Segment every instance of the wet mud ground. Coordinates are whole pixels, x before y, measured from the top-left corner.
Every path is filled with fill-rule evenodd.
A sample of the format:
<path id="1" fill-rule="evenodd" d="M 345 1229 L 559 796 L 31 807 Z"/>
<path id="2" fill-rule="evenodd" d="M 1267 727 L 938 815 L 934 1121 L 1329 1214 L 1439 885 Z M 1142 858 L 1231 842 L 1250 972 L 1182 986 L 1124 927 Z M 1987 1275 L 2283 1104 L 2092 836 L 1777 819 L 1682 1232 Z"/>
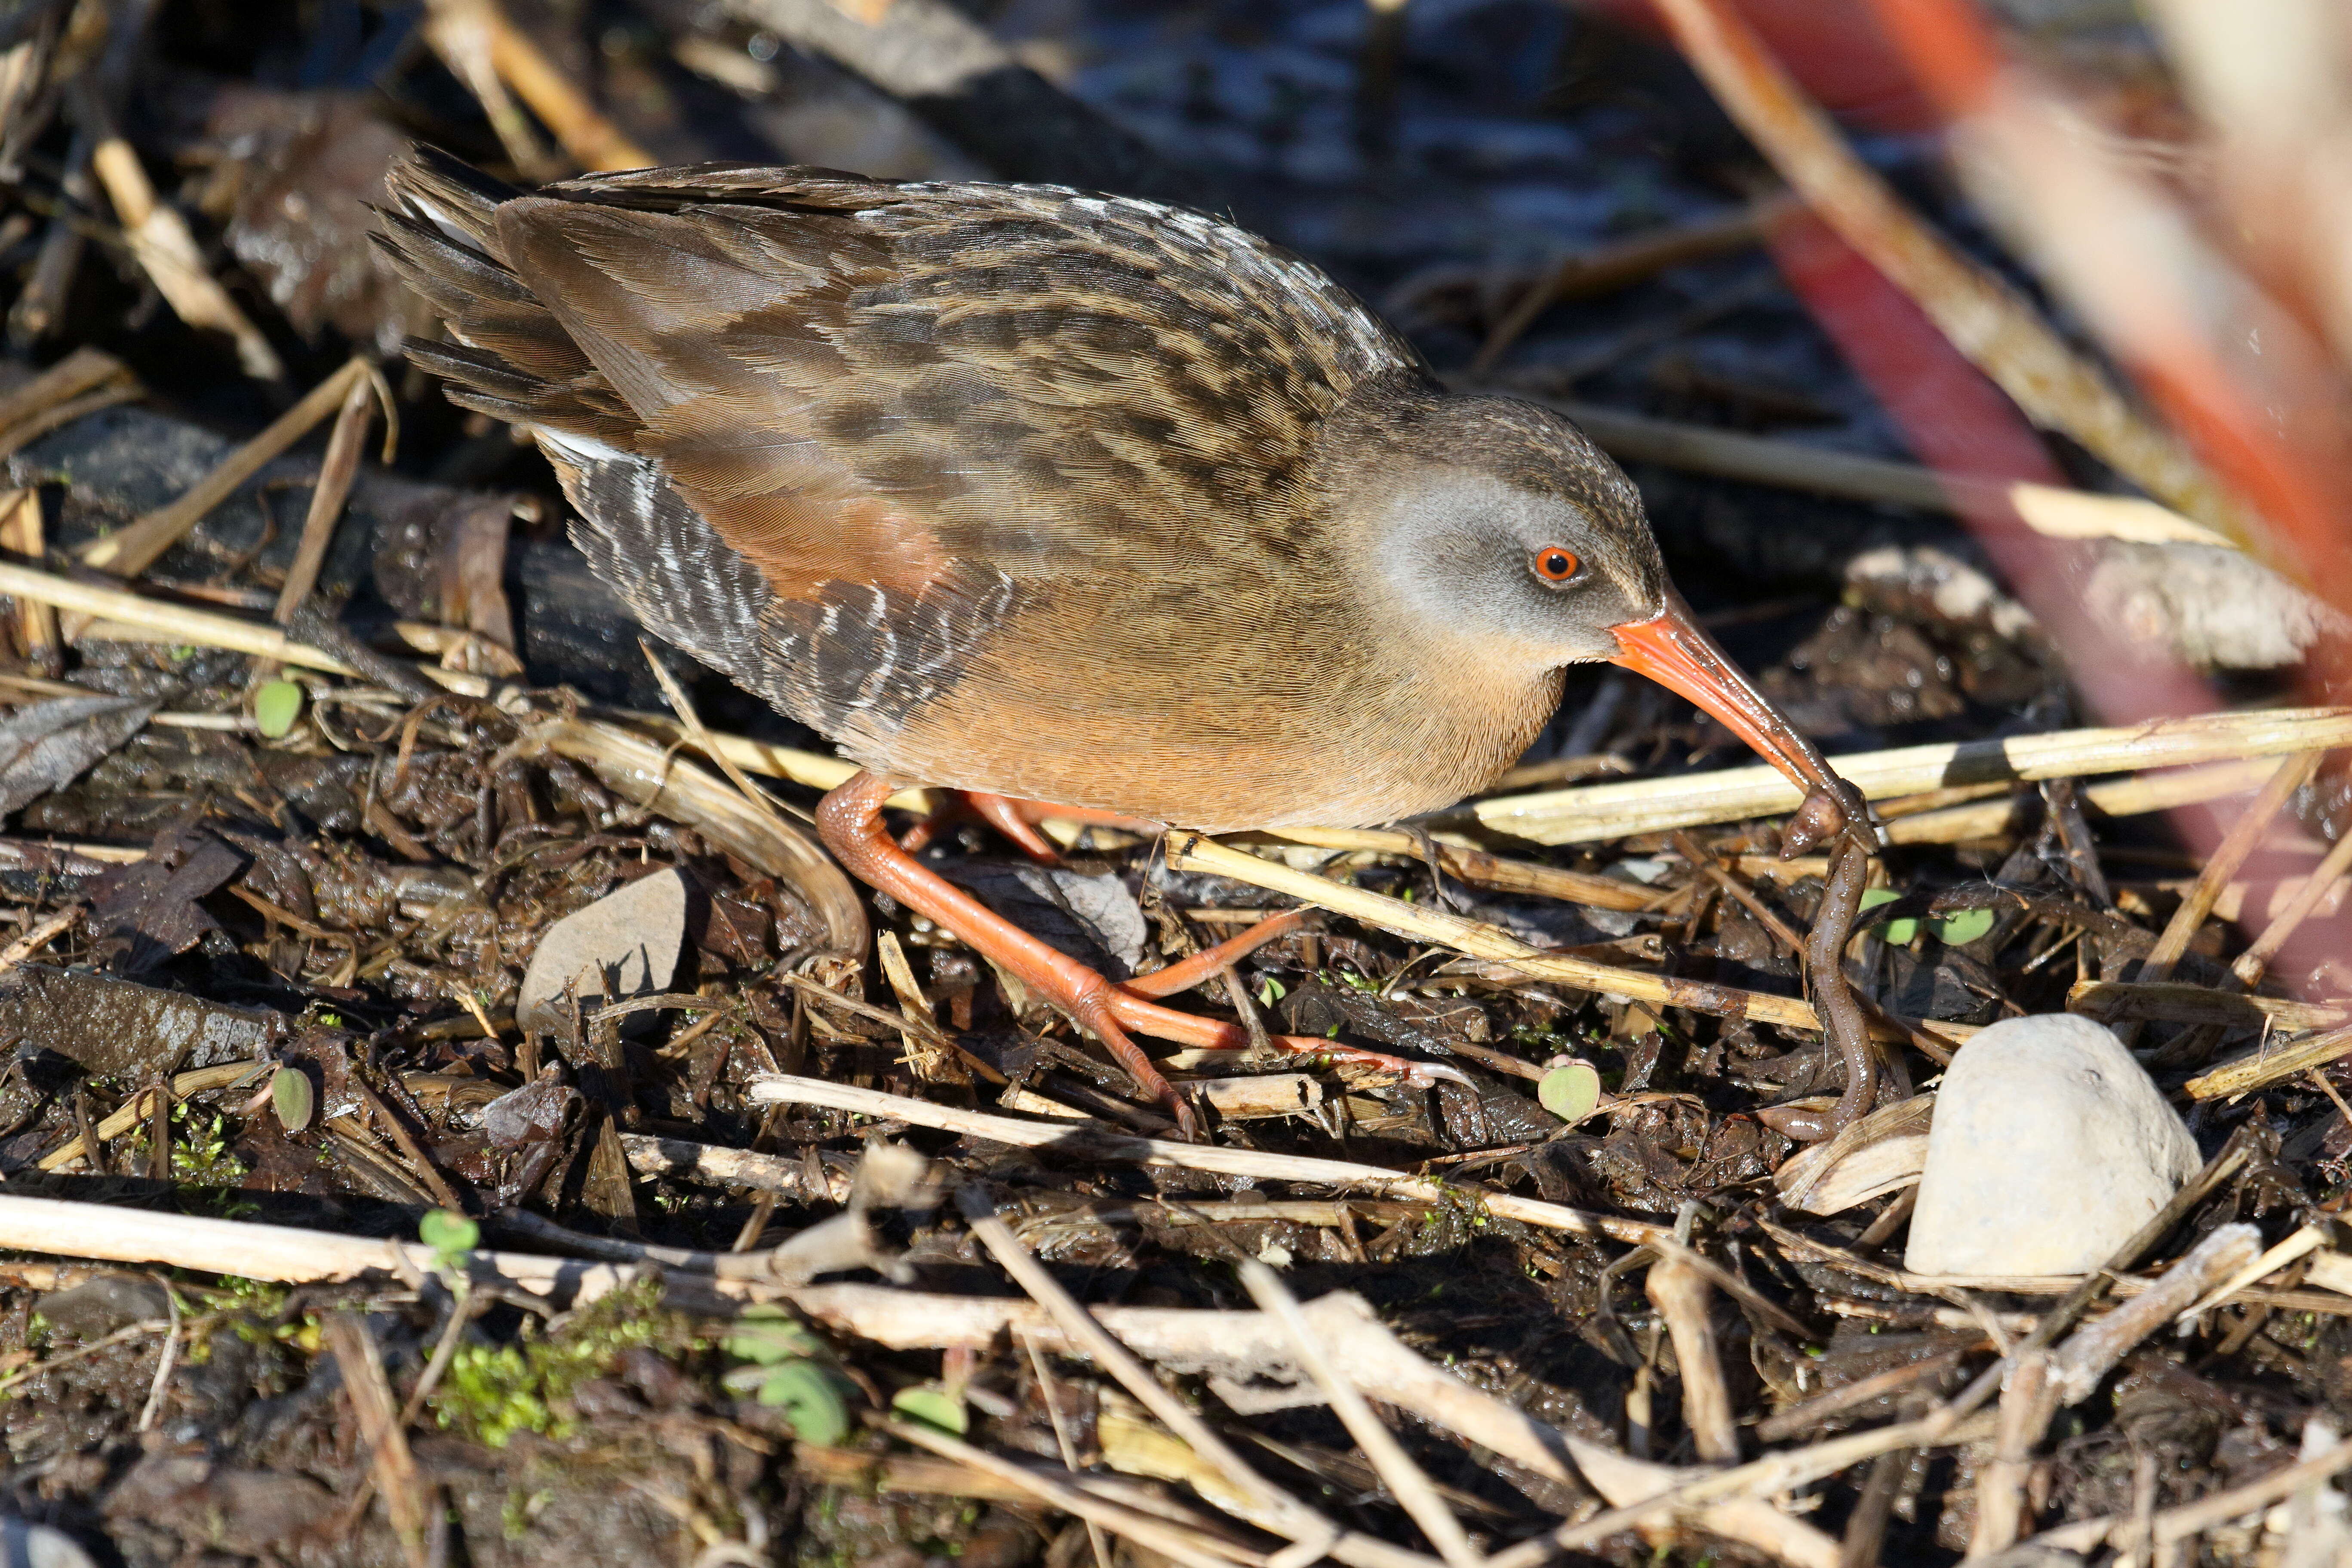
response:
<path id="1" fill-rule="evenodd" d="M 297 675 L 301 715 L 265 738 L 246 655 L 87 631 L 0 668 L 0 915 L 16 934 L 71 912 L 0 978 L 0 1193 L 446 1246 L 672 1263 L 758 1256 L 841 1212 L 869 1142 L 931 1163 L 871 1201 L 872 1233 L 828 1278 L 993 1300 L 1013 1295 L 954 1195 L 982 1193 L 1059 1279 L 1088 1303 L 1244 1310 L 1239 1265 L 1274 1265 L 1301 1300 L 1351 1291 L 1409 1346 L 1528 1416 L 1661 1464 L 1695 1460 L 1664 1318 L 1619 1241 L 1581 1238 L 1490 1212 L 1482 1191 L 1674 1224 L 1747 1288 L 1716 1303 L 1728 1393 L 1751 1445 L 1816 1442 L 1925 1408 L 2050 1304 L 1995 1291 L 1955 1300 L 1903 1287 L 1893 1195 L 1831 1215 L 1786 1208 L 1772 1176 L 1796 1149 L 1768 1110 L 1839 1092 L 1842 1070 L 1815 1036 L 1526 979 L 1318 912 L 1240 968 L 1240 991 L 1269 1024 L 1459 1069 L 1433 1090 L 1361 1068 L 1276 1063 L 1305 1075 L 1274 1114 L 1211 1115 L 1214 1142 L 1426 1173 L 1457 1184 L 1442 1203 L 1035 1150 L 810 1106 L 755 1102 L 754 1076 L 778 1071 L 994 1111 L 1024 1092 L 1108 1129 L 1164 1133 L 1131 1083 L 1051 1010 L 1009 996 L 984 963 L 885 900 L 673 803 L 644 805 L 625 768 L 550 740 L 551 724 L 663 710 L 664 700 L 619 605 L 562 537 L 562 502 L 544 465 L 505 430 L 455 413 L 395 347 L 418 324 L 361 238 L 384 162 L 414 135 L 498 165 L 480 107 L 404 30 L 416 11 L 322 1 L 170 4 L 125 108 L 133 142 L 195 218 L 209 257 L 307 388 L 358 347 L 383 355 L 402 420 L 398 457 L 363 469 L 318 581 L 361 673 Z M 565 1294 L 475 1287 L 456 1264 L 338 1283 L 263 1284 L 231 1271 L 0 1260 L 0 1489 L 6 1512 L 64 1531 L 103 1563 L 1090 1563 L 1083 1524 L 1001 1476 L 909 1447 L 874 1424 L 895 1411 L 1001 1455 L 1131 1477 L 1180 1515 L 1187 1477 L 1139 1456 L 1136 1406 L 1089 1362 L 986 1347 L 895 1349 L 796 1304 L 788 1315 L 731 1320 L 656 1276 L 573 1306 Z M 983 17 L 1031 60 L 1190 171 L 1244 221 L 1382 300 L 1443 372 L 1462 365 L 1496 313 L 1497 278 L 1733 200 L 1752 159 L 1666 51 L 1549 3 L 1417 4 L 1383 44 L 1358 6 L 1010 5 Z M 1640 467 L 1637 475 L 1682 584 L 1711 626 L 1832 753 L 2084 723 L 2066 675 L 2028 619 L 1952 615 L 1936 584 L 1985 558 L 1948 519 Z M 2197 868 L 2160 816 L 2105 816 L 2065 781 L 2016 789 L 2003 817 L 1957 841 L 1891 849 L 1850 971 L 1879 1008 L 1905 1019 L 1984 1024 L 2116 977 L 2145 955 Z M 2043 1525 L 2172 1505 L 2260 1477 L 2292 1459 L 2313 1422 L 2352 1421 L 2352 1344 L 2326 1291 L 2230 1306 L 2147 1342 L 2090 1401 L 2062 1415 L 2029 1494 Z M 1505 384 L 1664 416 L 1901 458 L 1895 435 L 1751 248 L 1668 269 L 1545 315 L 1501 368 Z M 1523 942 L 1654 973 L 1794 995 L 1820 876 L 1765 868 L 1775 821 L 1553 848 L 1490 846 L 1519 860 L 1607 879 L 1628 895 L 1594 903 L 1434 878 L 1425 856 L 1260 845 L 1297 866 L 1503 928 Z M 901 106 L 710 8 L 621 5 L 512 7 L 661 158 L 815 162 L 910 178 L 986 173 L 984 162 Z M 69 551 L 151 511 L 205 474 L 289 396 L 242 375 L 222 339 L 191 331 L 101 243 L 16 384 L 70 346 L 120 356 L 146 395 L 18 444 L 10 485 L 42 496 L 53 550 Z M 1169 869 L 1159 845 L 1087 829 L 1058 869 L 956 820 L 927 853 L 1026 927 L 1115 974 L 1148 973 L 1292 901 L 1260 887 Z M 2198 1100 L 2202 1152 L 2251 1152 L 2160 1253 L 2244 1219 L 2273 1240 L 2306 1222 L 2333 1223 L 2352 1139 L 2332 1068 L 2231 1100 Z M 666 1005 L 613 1016 L 563 1000 L 551 1027 L 518 1020 L 525 971 L 550 925 L 646 878 L 677 874 Z M 267 611 L 286 577 L 320 464 L 316 438 L 264 469 L 153 566 L 146 585 L 215 607 Z M 1689 705 L 1624 677 L 1580 671 L 1519 787 L 1743 760 Z M 1989 1440 L 1839 1471 L 1808 1491 L 1816 1528 L 1874 1542 L 1872 1561 L 1957 1561 Z M 1182 1383 L 1254 1462 L 1350 1529 L 1423 1544 L 1339 1419 L 1297 1401 L 1240 1412 Z M 1402 1415 L 1392 1425 L 1475 1540 L 1488 1552 L 1599 1510 L 1593 1492 Z M 2306 788 L 2242 878 L 2265 891 L 2333 837 L 2341 784 Z M 1697 1529 L 1624 1530 L 1580 1549 L 1587 1559 L 1761 1561 L 1754 1545 Z M 396 623 L 449 626 L 491 696 L 452 695 L 421 679 Z M 824 749 L 673 654 L 704 722 Z M 2255 1032 L 2158 1023 L 2168 1089 L 2253 1044 Z M 360 1413 L 373 1367 L 395 1406 L 424 1385 L 392 1485 Z M 1905 188 L 1968 236 L 1925 150 L 1887 137 L 1867 144 Z M 14 187 L 28 218 L 56 212 L 67 128 L 30 142 Z M 753 1152 L 758 1182 L 685 1173 L 657 1142 Z M 1572 1122 L 1538 1102 L 1538 1083 L 1565 1065 L 1591 1068 L 1600 1098 Z M 2207 984 L 2245 933 L 2209 924 L 2176 976 Z M 38 221 L 0 232 L 0 275 L 21 289 L 41 242 Z M 1928 1082 L 1929 1050 L 1895 1047 L 1880 1094 L 1889 1105 Z M 869 948 L 839 952 L 845 928 L 887 936 L 935 1025 Z M 2280 962 L 2300 984 L 2336 961 L 2326 923 Z M 2201 1538 L 2213 1562 L 2258 1562 L 2259 1528 Z M 2244 703 L 2286 690 L 2269 674 L 2217 676 Z M 1237 1017 L 1212 985 L 1186 1006 Z"/>

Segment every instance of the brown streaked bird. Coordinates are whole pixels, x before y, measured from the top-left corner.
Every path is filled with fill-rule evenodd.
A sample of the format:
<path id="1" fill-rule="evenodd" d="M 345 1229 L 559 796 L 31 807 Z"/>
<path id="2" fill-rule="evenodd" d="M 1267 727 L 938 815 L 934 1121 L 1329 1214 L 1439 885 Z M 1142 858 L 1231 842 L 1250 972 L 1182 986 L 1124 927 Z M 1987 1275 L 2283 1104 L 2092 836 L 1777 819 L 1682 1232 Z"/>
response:
<path id="1" fill-rule="evenodd" d="M 1255 931 L 1145 980 L 1115 985 L 995 915 L 892 843 L 880 807 L 900 782 L 1083 807 L 1202 830 L 1381 824 L 1445 806 L 1486 786 L 1518 757 L 1556 708 L 1566 665 L 1610 659 L 1697 701 L 1810 793 L 1808 822 L 1832 832 L 1856 798 L 1695 625 L 1669 583 L 1632 482 L 1567 420 L 1528 403 L 1445 393 L 1406 342 L 1316 268 L 1255 237 L 1197 213 L 1054 187 L 880 182 L 820 169 L 703 166 L 596 175 L 520 195 L 429 150 L 394 170 L 384 245 L 457 341 L 409 346 L 460 405 L 530 427 L 579 512 L 573 538 L 649 628 L 837 742 L 865 770 L 823 802 L 821 834 L 848 869 L 954 932 L 1071 1013 L 1191 1130 L 1192 1114 L 1129 1036 L 1234 1047 L 1242 1031 L 1149 1001 L 1213 973 L 1269 934 Z"/>

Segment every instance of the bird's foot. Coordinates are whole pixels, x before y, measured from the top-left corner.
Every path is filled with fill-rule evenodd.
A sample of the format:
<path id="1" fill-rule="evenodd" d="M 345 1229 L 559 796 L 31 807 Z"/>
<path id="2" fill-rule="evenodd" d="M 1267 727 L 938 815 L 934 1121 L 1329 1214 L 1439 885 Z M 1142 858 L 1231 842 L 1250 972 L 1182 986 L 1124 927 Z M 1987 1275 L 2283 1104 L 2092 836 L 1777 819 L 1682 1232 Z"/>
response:
<path id="1" fill-rule="evenodd" d="M 1154 1037 L 1174 1039 L 1203 1049 L 1255 1051 L 1260 1045 L 1244 1026 L 1151 1005 L 1151 1000 L 1174 994 L 1218 977 L 1250 952 L 1300 928 L 1308 911 L 1292 909 L 1265 918 L 1233 937 L 1160 970 L 1116 984 L 1114 1014 L 1132 1029 Z M 1458 1069 L 1339 1045 L 1313 1037 L 1267 1035 L 1263 1041 L 1278 1058 L 1305 1056 L 1393 1073 L 1420 1088 L 1440 1081 L 1470 1082 Z"/>
<path id="2" fill-rule="evenodd" d="M 1065 1012 L 1099 1039 L 1144 1092 L 1167 1108 L 1185 1139 L 1198 1137 L 1198 1121 L 1191 1102 L 1170 1083 L 1131 1037 L 1137 1034 L 1206 1049 L 1234 1050 L 1249 1047 L 1248 1033 L 1236 1025 L 1181 1013 L 1150 1001 L 1217 974 L 1244 954 L 1294 928 L 1301 917 L 1294 911 L 1273 918 L 1192 958 L 1120 986 L 1026 932 L 919 862 L 888 836 L 881 806 L 896 788 L 890 781 L 862 772 L 826 795 L 816 813 L 820 836 L 846 870 L 929 918 Z M 1270 1043 L 1284 1053 L 1396 1073 L 1420 1087 L 1443 1079 L 1467 1083 L 1457 1069 L 1412 1061 L 1308 1037 L 1275 1036 Z"/>

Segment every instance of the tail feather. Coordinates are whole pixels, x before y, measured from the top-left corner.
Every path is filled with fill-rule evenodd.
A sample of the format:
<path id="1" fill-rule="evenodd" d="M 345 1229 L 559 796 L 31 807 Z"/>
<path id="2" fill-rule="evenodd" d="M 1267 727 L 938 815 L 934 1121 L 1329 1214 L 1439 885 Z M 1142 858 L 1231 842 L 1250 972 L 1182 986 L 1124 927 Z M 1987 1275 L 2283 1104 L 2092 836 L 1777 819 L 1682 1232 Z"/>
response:
<path id="1" fill-rule="evenodd" d="M 456 342 L 408 340 L 409 360 L 445 382 L 446 395 L 457 405 L 534 429 L 580 515 L 572 533 L 596 572 L 618 590 L 647 627 L 778 706 L 790 707 L 794 695 L 782 668 L 763 652 L 761 627 L 770 592 L 757 572 L 675 492 L 656 459 L 636 453 L 640 422 L 554 317 L 509 266 L 497 237 L 497 206 L 519 194 L 433 148 L 418 147 L 395 165 L 386 179 L 391 197 L 375 240 L 404 279 L 447 324 Z"/>
<path id="2" fill-rule="evenodd" d="M 464 343 L 494 353 L 519 371 L 548 381 L 569 381 L 591 373 L 591 363 L 545 308 L 510 271 L 481 251 L 447 237 L 441 229 L 398 213 L 385 212 L 377 241 L 408 285 L 429 303 Z"/>
<path id="3" fill-rule="evenodd" d="M 436 149 L 419 146 L 393 166 L 386 180 L 393 205 L 381 212 L 382 228 L 373 238 L 406 283 L 446 322 L 457 345 L 411 340 L 406 348 L 410 360 L 446 380 L 453 403 L 496 417 L 572 434 L 622 451 L 633 449 L 636 421 L 554 316 L 507 265 L 497 237 L 496 207 L 520 194 Z"/>
<path id="4" fill-rule="evenodd" d="M 438 148 L 419 143 L 386 174 L 387 191 L 402 211 L 414 218 L 435 225 L 450 237 L 485 252 L 502 265 L 505 259 L 495 237 L 495 210 L 499 205 L 524 193 L 484 174 Z"/>

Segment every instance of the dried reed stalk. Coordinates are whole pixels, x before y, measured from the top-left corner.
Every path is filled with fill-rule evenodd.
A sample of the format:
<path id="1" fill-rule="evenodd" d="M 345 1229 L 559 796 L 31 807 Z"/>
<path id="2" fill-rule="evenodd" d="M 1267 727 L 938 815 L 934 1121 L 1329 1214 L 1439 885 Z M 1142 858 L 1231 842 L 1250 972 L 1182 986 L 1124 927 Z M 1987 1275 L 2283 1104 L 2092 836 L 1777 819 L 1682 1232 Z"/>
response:
<path id="1" fill-rule="evenodd" d="M 2127 775 L 2082 786 L 2078 799 L 2110 817 L 2149 814 L 2256 791 L 2274 769 L 2268 757 L 2257 757 L 2147 774 Z M 2019 805 L 2013 795 L 2002 799 L 1927 811 L 1893 819 L 1885 824 L 1886 839 L 1892 844 L 1948 844 L 1998 837 L 2010 830 Z"/>
<path id="2" fill-rule="evenodd" d="M 2327 900 L 2340 904 L 2346 875 L 2352 870 L 2352 831 L 2344 832 L 2313 872 L 2305 878 L 2249 947 L 2232 964 L 2232 973 L 2241 984 L 2251 987 L 2260 980 L 2273 960 L 2307 918 Z"/>
<path id="3" fill-rule="evenodd" d="M 359 468 L 371 409 L 378 392 L 373 368 L 366 374 L 348 375 L 350 385 L 341 403 L 309 506 L 297 549 L 271 618 L 285 626 L 314 587 Z"/>
<path id="4" fill-rule="evenodd" d="M 2352 1013 L 2344 1003 L 2309 1003 L 2221 991 L 2210 987 L 2178 983 L 2105 982 L 2086 980 L 2074 984 L 2067 995 L 2066 1009 L 2105 1023 L 2140 1021 L 2205 1024 L 2294 1031 L 2331 1028 L 2346 1023 Z"/>
<path id="5" fill-rule="evenodd" d="M 1565 258 L 1531 284 L 1494 325 L 1468 367 L 1468 377 L 1483 378 L 1543 311 L 1562 300 L 1619 289 L 1676 265 L 1753 247 L 1769 224 L 1791 209 L 1794 200 L 1786 191 L 1772 191 L 1738 208 L 1622 238 Z"/>
<path id="6" fill-rule="evenodd" d="M 37 567 L 46 555 L 46 527 L 38 489 L 26 489 L 0 502 L 0 549 Z M 28 666 L 53 674 L 58 671 L 60 655 L 59 631 L 54 607 L 37 600 L 18 600 L 16 624 Z"/>
<path id="7" fill-rule="evenodd" d="M 414 1279 L 433 1269 L 440 1260 L 435 1250 L 425 1246 L 245 1222 L 123 1208 L 106 1205 L 0 1194 L 0 1247 L 56 1256 L 184 1268 L 282 1283 L 348 1280 L 376 1272 Z M 621 1268 L 583 1268 L 575 1260 L 485 1251 L 467 1255 L 467 1272 L 482 1284 L 499 1284 L 541 1294 L 572 1287 L 583 1302 L 631 1282 L 634 1273 Z"/>
<path id="8" fill-rule="evenodd" d="M 2264 1045 L 2253 1051 L 2224 1062 L 2183 1085 L 2190 1098 L 2200 1101 L 2229 1099 L 2296 1078 L 2352 1054 L 2352 1027 L 2339 1027 L 2281 1045 Z"/>
<path id="9" fill-rule="evenodd" d="M 89 163 L 114 209 L 133 256 L 173 312 L 192 328 L 222 332 L 235 342 L 241 367 L 251 377 L 272 382 L 285 379 L 285 367 L 263 334 L 208 271 L 191 231 L 177 209 L 159 200 L 138 155 L 125 140 L 102 125 L 103 116 L 93 95 L 85 95 L 79 114 L 95 138 Z"/>
<path id="10" fill-rule="evenodd" d="M 1349 1162 L 1140 1138 L 989 1115 L 877 1090 L 788 1075 L 755 1075 L 749 1082 L 748 1095 L 755 1103 L 821 1106 L 972 1135 L 1023 1148 L 1066 1148 L 1089 1159 L 1372 1190 L 1414 1202 L 1474 1201 L 1496 1216 L 1565 1233 L 1640 1243 L 1670 1233 L 1668 1227 L 1618 1216 L 1595 1215 L 1543 1201 L 1468 1188 Z"/>
<path id="11" fill-rule="evenodd" d="M 138 577 L 206 515 L 262 468 L 294 446 L 342 405 L 354 384 L 371 374 L 365 358 L 358 356 L 323 381 L 268 427 L 226 456 L 214 470 L 178 499 L 81 549 L 83 563 L 124 577 Z"/>
<path id="12" fill-rule="evenodd" d="M 2026 1484 L 2033 1453 L 2055 1409 L 2047 1384 L 2052 1352 L 2037 1350 L 2018 1356 L 2000 1395 L 1999 1421 L 1991 1457 L 1977 1476 L 1975 1523 L 1967 1552 L 1970 1559 L 1990 1556 L 2005 1550 L 2018 1539 L 2024 1518 Z"/>
<path id="13" fill-rule="evenodd" d="M 226 648 L 300 667 L 347 675 L 357 673 L 331 654 L 295 641 L 278 629 L 213 612 L 168 604 L 124 590 L 106 588 L 0 562 L 0 595 L 37 601 L 94 618 L 102 617 L 145 629 L 160 640 Z M 453 679 L 442 683 L 463 690 Z"/>
<path id="14" fill-rule="evenodd" d="M 1582 990 L 1798 1029 L 1818 1030 L 1822 1026 L 1813 1007 L 1803 1000 L 1711 984 L 1673 979 L 1537 950 L 1490 924 L 1415 906 L 1260 859 L 1196 834 L 1177 833 L 1168 840 L 1167 858 L 1171 869 L 1205 871 L 1252 883 L 1409 937 L 1449 947 L 1476 958 L 1501 962 L 1528 975 Z M 1932 1020 L 1922 1026 L 1954 1045 L 1976 1032 L 1975 1026 Z M 1906 1041 L 1910 1036 L 1898 1026 L 1873 1023 L 1874 1037 Z"/>
<path id="15" fill-rule="evenodd" d="M 2293 753 L 2279 763 L 2246 810 L 2242 811 L 2207 861 L 2189 894 L 2184 898 L 2134 977 L 2138 984 L 2158 984 L 2167 979 L 2211 911 L 2218 896 L 2262 839 L 2291 795 L 2311 778 L 2324 756 L 2320 751 Z"/>
<path id="16" fill-rule="evenodd" d="M 1736 1420 L 1710 1312 L 1713 1289 L 1700 1269 L 1675 1256 L 1663 1256 L 1651 1265 L 1645 1279 L 1645 1294 L 1665 1320 L 1681 1379 L 1683 1416 L 1700 1458 L 1706 1463 L 1736 1463 L 1740 1456 Z"/>
<path id="17" fill-rule="evenodd" d="M 2232 712 L 2155 721 L 2144 724 L 1895 749 L 1831 758 L 1832 767 L 1874 799 L 1990 781 L 2021 782 L 2248 759 L 2352 745 L 2352 708 L 2330 707 Z M 1792 812 L 1801 802 L 1798 790 L 1769 767 L 1759 765 L 1661 779 L 1612 783 L 1481 800 L 1455 814 L 1496 832 L 1543 844 L 1590 841 Z"/>
<path id="18" fill-rule="evenodd" d="M 446 58 L 452 53 L 451 33 L 463 34 L 453 48 L 467 58 L 478 48 L 496 81 L 513 89 L 583 170 L 600 172 L 647 168 L 659 162 L 612 122 L 493 0 L 431 0 L 427 37 Z M 479 72 L 469 62 L 459 76 L 472 88 Z"/>
<path id="19" fill-rule="evenodd" d="M 1465 844 L 1432 839 L 1441 868 L 1463 881 L 1502 890 L 1530 893 L 1599 908 L 1624 910 L 1648 910 L 1658 906 L 1662 895 L 1635 883 L 1503 858 Z M 1295 827 L 1274 830 L 1269 837 L 1312 847 L 1421 858 L 1423 846 L 1419 836 L 1389 830 Z"/>
<path id="20" fill-rule="evenodd" d="M 363 1441 L 371 1451 L 371 1472 L 410 1568 L 426 1568 L 441 1555 L 427 1549 L 428 1525 L 438 1534 L 440 1526 L 429 1519 L 425 1487 L 396 1415 L 396 1406 L 379 1352 L 363 1315 L 351 1310 L 330 1313 L 322 1326 L 325 1345 L 336 1362 Z"/>
<path id="21" fill-rule="evenodd" d="M 172 1078 L 169 1088 L 173 1098 L 183 1100 L 197 1093 L 233 1086 L 257 1070 L 254 1062 L 236 1062 L 184 1071 Z M 137 1126 L 147 1097 L 142 1093 L 96 1125 L 95 1136 L 101 1142 L 123 1135 Z M 86 1156 L 82 1139 L 78 1135 L 37 1162 L 38 1170 L 53 1172 L 67 1168 Z"/>
<path id="22" fill-rule="evenodd" d="M 1372 1409 L 1360 1389 L 1337 1366 L 1327 1344 L 1311 1330 L 1297 1300 L 1270 1267 L 1252 1258 L 1239 1266 L 1243 1284 L 1264 1313 L 1281 1327 L 1300 1366 L 1319 1389 L 1381 1481 L 1451 1568 L 1479 1568 L 1482 1560 L 1451 1508 Z"/>
<path id="23" fill-rule="evenodd" d="M 0 434 L 12 433 L 18 426 L 96 390 L 109 383 L 130 379 L 131 372 L 119 359 L 100 350 L 85 346 L 77 348 L 52 366 L 0 397 Z"/>

